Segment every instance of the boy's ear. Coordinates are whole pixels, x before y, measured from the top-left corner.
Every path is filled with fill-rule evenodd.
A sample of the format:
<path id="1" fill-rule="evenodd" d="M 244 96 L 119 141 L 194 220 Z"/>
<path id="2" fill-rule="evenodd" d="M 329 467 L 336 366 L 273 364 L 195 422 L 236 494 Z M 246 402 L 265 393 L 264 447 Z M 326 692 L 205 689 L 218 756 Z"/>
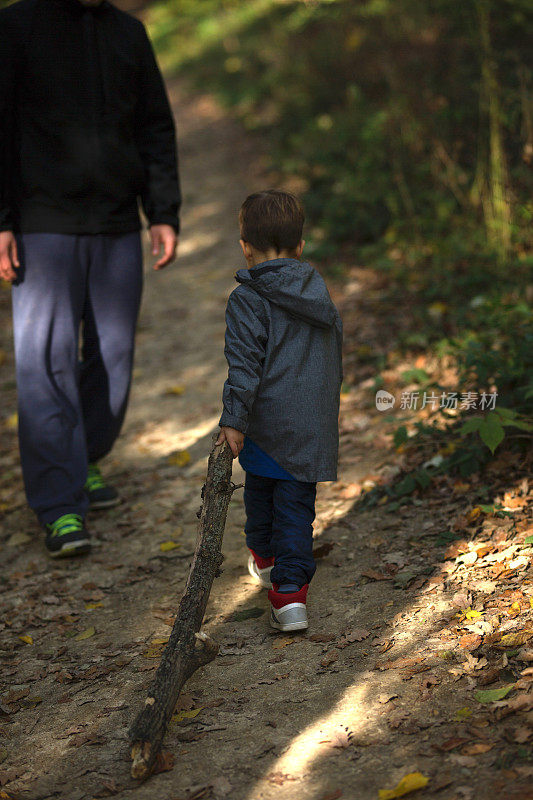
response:
<path id="1" fill-rule="evenodd" d="M 305 240 L 303 238 L 299 243 L 296 249 L 296 257 L 299 259 L 302 255 L 305 244 Z"/>
<path id="2" fill-rule="evenodd" d="M 253 254 L 251 245 L 249 243 L 242 239 L 240 239 L 239 242 L 241 246 L 245 259 L 247 260 L 251 258 Z"/>

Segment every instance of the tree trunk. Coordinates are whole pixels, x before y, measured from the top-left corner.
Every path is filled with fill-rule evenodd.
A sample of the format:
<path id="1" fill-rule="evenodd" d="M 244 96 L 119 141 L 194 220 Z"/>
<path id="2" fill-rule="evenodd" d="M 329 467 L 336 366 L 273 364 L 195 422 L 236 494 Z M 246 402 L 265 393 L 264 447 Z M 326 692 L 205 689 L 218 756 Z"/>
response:
<path id="1" fill-rule="evenodd" d="M 231 482 L 232 464 L 232 453 L 226 442 L 216 447 L 214 437 L 212 450 L 209 458 L 206 482 L 202 490 L 202 506 L 199 513 L 198 536 L 196 547 L 187 582 L 169 640 L 141 711 L 130 728 L 131 755 L 133 762 L 131 769 L 132 778 L 146 779 L 151 772 L 164 737 L 166 729 L 183 685 L 196 669 L 214 659 L 218 651 L 218 645 L 205 634 L 199 633 L 214 578 L 219 575 L 222 561 L 221 547 L 228 507 L 234 486 Z"/>

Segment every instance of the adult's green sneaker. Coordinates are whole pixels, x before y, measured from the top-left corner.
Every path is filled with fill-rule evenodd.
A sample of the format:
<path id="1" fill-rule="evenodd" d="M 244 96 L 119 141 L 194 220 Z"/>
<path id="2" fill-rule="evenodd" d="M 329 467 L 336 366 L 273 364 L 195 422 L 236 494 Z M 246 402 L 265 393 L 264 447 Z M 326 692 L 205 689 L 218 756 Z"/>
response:
<path id="1" fill-rule="evenodd" d="M 93 463 L 88 465 L 88 473 L 85 485 L 85 491 L 89 499 L 90 507 L 96 510 L 109 508 L 118 505 L 121 501 L 118 492 L 110 485 L 105 481 L 97 464 Z"/>
<path id="2" fill-rule="evenodd" d="M 45 544 L 50 556 L 56 558 L 73 556 L 87 554 L 91 548 L 90 536 L 84 524 L 83 518 L 79 515 L 70 513 L 61 516 L 53 522 L 45 525 L 46 533 Z"/>

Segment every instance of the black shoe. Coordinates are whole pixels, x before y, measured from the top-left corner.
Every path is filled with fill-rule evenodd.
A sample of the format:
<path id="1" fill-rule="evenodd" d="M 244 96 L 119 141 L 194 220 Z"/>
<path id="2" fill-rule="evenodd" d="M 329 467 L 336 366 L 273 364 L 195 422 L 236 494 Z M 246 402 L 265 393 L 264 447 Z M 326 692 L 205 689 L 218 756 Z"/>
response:
<path id="1" fill-rule="evenodd" d="M 121 501 L 117 491 L 111 486 L 105 482 L 98 466 L 94 463 L 88 465 L 88 474 L 85 486 L 85 491 L 89 499 L 90 507 L 96 510 L 109 508 L 118 505 Z"/>
<path id="2" fill-rule="evenodd" d="M 45 525 L 46 532 L 45 544 L 50 556 L 55 558 L 62 557 L 67 557 L 89 553 L 91 548 L 90 536 L 80 515 L 70 513 L 61 516 L 53 522 Z"/>

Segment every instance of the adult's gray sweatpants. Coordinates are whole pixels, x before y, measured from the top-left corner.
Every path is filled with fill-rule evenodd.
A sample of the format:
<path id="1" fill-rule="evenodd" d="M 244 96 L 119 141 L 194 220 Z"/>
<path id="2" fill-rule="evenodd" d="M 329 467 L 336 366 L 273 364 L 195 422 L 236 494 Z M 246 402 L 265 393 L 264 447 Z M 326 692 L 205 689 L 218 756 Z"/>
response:
<path id="1" fill-rule="evenodd" d="M 142 289 L 142 252 L 139 232 L 123 234 L 70 235 L 46 233 L 21 234 L 18 238 L 21 267 L 12 291 L 18 401 L 20 454 L 28 503 L 43 524 L 67 513 L 86 514 L 88 502 L 84 490 L 88 462 L 95 462 L 110 451 L 122 425 L 126 409 L 132 373 L 135 331 Z"/>

